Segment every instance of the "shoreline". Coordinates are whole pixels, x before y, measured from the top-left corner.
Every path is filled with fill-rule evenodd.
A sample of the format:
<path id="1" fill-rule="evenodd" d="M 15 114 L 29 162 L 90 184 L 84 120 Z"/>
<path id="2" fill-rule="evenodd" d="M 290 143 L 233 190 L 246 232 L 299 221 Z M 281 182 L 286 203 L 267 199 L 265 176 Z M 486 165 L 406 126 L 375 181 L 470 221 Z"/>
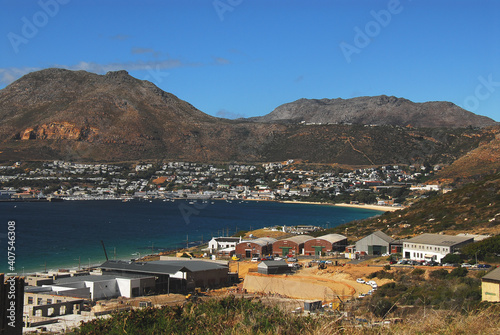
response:
<path id="1" fill-rule="evenodd" d="M 402 209 L 406 208 L 404 207 L 395 207 L 379 205 L 369 204 L 358 204 L 336 203 L 319 202 L 297 201 L 291 201 L 288 200 L 284 201 L 278 201 L 282 203 L 299 204 L 306 204 L 325 205 L 342 207 L 346 207 L 362 209 L 366 209 L 387 212 L 393 212 Z"/>

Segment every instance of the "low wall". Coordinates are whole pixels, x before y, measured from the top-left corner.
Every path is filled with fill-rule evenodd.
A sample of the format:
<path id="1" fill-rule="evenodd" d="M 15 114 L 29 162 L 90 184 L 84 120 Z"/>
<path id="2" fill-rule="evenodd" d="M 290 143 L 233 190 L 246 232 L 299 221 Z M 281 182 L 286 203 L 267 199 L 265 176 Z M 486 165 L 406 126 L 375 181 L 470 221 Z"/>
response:
<path id="1" fill-rule="evenodd" d="M 344 283 L 324 280 L 319 280 L 315 278 L 294 276 L 264 275 L 256 273 L 248 273 L 245 278 L 243 288 L 250 292 L 259 292 L 277 294 L 298 299 L 312 300 L 316 299 L 324 301 L 333 301 L 337 300 L 337 296 L 344 296 L 353 294 L 354 289 L 351 286 Z"/>

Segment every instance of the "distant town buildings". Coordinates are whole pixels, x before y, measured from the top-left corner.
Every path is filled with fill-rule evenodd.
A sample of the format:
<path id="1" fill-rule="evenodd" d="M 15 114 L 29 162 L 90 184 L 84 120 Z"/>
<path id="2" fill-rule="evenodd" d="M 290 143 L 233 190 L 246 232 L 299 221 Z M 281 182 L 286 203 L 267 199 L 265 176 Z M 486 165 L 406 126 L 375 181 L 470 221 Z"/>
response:
<path id="1" fill-rule="evenodd" d="M 87 164 L 59 161 L 26 164 L 21 162 L 11 165 L 0 166 L 0 200 L 14 199 L 43 199 L 49 197 L 55 197 L 67 200 L 95 200 L 140 198 L 169 200 L 174 199 L 202 200 L 217 199 L 244 200 L 301 200 L 313 197 L 315 201 L 341 199 L 343 203 L 352 201 L 377 203 L 389 206 L 399 206 L 394 196 L 402 190 L 424 192 L 440 190 L 438 185 L 419 185 L 419 180 L 427 174 L 421 170 L 388 165 L 375 168 L 358 169 L 353 171 L 329 170 L 323 171 L 305 170 L 296 168 L 293 159 L 285 162 L 267 163 L 260 166 L 248 164 L 236 164 L 220 165 L 183 162 L 149 163 L 130 165 L 98 164 Z M 351 199 L 356 193 L 364 191 L 374 195 L 370 198 Z M 40 182 L 47 186 L 40 189 Z"/>

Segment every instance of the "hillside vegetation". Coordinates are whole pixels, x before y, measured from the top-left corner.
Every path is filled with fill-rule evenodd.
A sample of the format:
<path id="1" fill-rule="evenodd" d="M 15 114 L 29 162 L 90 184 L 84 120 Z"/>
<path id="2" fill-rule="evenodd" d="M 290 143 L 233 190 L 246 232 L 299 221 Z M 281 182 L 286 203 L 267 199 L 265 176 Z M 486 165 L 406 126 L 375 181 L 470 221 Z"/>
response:
<path id="1" fill-rule="evenodd" d="M 500 326 L 500 320 L 497 316 L 499 311 L 495 306 L 484 306 L 474 311 L 456 310 L 428 310 L 422 309 L 412 310 L 413 315 L 403 323 L 374 327 L 364 327 L 356 321 L 342 323 L 337 315 L 317 317 L 307 316 L 297 316 L 282 310 L 277 306 L 267 306 L 258 300 L 238 299 L 232 296 L 221 299 L 214 298 L 200 303 L 189 303 L 183 306 L 175 307 L 148 308 L 129 312 L 120 312 L 107 319 L 98 319 L 84 323 L 72 333 L 77 335 L 90 334 L 98 335 L 105 334 L 132 334 L 136 335 L 157 334 L 236 334 L 240 335 L 253 334 L 313 335 L 350 334 L 355 335 L 370 334 L 468 334 L 472 332 L 480 334 L 494 334 Z M 373 311 L 378 314 L 377 310 L 385 304 L 377 303 L 378 298 L 374 298 Z M 386 288 L 382 291 L 386 294 L 392 288 Z M 422 301 L 422 305 L 429 301 Z M 381 320 L 381 316 L 375 319 Z"/>
<path id="2" fill-rule="evenodd" d="M 500 172 L 485 176 L 474 182 L 466 184 L 446 194 L 437 193 L 425 195 L 426 198 L 413 199 L 414 203 L 410 207 L 393 212 L 387 212 L 379 216 L 364 220 L 351 222 L 328 230 L 332 232 L 346 234 L 353 239 L 361 238 L 377 230 L 381 230 L 390 236 L 403 238 L 423 233 L 441 233 L 454 235 L 459 233 L 482 234 L 491 234 L 495 235 L 500 233 Z"/>

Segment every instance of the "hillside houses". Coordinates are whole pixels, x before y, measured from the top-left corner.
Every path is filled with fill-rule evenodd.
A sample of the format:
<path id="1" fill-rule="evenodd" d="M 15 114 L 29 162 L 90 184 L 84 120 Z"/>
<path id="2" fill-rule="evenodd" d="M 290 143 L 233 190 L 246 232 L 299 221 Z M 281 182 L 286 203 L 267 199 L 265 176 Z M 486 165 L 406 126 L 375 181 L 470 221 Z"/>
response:
<path id="1" fill-rule="evenodd" d="M 382 166 L 378 168 L 367 168 L 344 172 L 332 170 L 320 171 L 306 170 L 294 168 L 294 161 L 270 163 L 259 166 L 248 164 L 230 164 L 222 166 L 188 162 L 142 163 L 133 165 L 88 164 L 57 161 L 42 163 L 28 163 L 19 162 L 14 165 L 0 166 L 0 181 L 4 189 L 21 186 L 34 188 L 42 182 L 47 186 L 39 191 L 46 195 L 56 192 L 58 196 L 70 199 L 113 199 L 130 197 L 170 199 L 174 198 L 199 199 L 282 200 L 298 200 L 319 197 L 325 200 L 332 200 L 340 196 L 343 202 L 347 202 L 358 192 L 367 192 L 374 195 L 372 202 L 380 201 L 391 205 L 395 202 L 391 194 L 399 193 L 392 190 L 408 189 L 412 186 L 419 190 L 418 181 L 422 173 L 416 169 L 412 171 L 404 170 L 397 166 Z M 432 187 L 425 186 L 422 190 L 436 190 Z"/>

